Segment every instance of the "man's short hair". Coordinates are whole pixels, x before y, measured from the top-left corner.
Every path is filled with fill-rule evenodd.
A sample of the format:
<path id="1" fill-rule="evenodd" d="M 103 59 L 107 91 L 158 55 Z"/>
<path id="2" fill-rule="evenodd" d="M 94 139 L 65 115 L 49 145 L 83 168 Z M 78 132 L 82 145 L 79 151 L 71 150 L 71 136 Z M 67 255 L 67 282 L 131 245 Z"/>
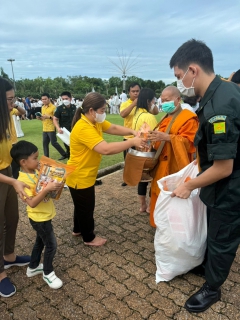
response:
<path id="1" fill-rule="evenodd" d="M 14 161 L 19 165 L 20 165 L 20 161 L 23 159 L 28 159 L 28 157 L 34 153 L 36 153 L 38 150 L 37 146 L 30 142 L 23 140 L 22 140 L 13 145 L 12 150 L 11 148 L 10 154 Z"/>
<path id="2" fill-rule="evenodd" d="M 69 97 L 70 98 L 72 98 L 72 96 L 70 92 L 69 91 L 65 91 L 61 93 L 61 97 L 65 95 Z"/>
<path id="3" fill-rule="evenodd" d="M 140 84 L 136 82 L 132 82 L 129 86 L 128 88 L 128 92 L 130 92 L 130 89 L 136 86 L 140 86 L 139 87 L 141 91 L 141 87 Z"/>
<path id="4" fill-rule="evenodd" d="M 41 96 L 41 98 L 44 96 L 48 97 L 49 100 L 50 96 L 48 93 L 42 93 Z"/>
<path id="5" fill-rule="evenodd" d="M 203 70 L 205 73 L 210 74 L 214 72 L 213 63 L 213 57 L 212 52 L 209 47 L 208 48 L 204 42 L 193 39 L 190 40 L 182 44 L 174 54 L 172 57 L 170 61 L 170 68 L 177 67 L 183 70 L 187 70 L 187 69 L 191 63 L 195 63 L 199 65 Z"/>
<path id="6" fill-rule="evenodd" d="M 237 84 L 240 84 L 240 69 L 236 72 L 235 72 L 231 80 L 233 82 Z"/>

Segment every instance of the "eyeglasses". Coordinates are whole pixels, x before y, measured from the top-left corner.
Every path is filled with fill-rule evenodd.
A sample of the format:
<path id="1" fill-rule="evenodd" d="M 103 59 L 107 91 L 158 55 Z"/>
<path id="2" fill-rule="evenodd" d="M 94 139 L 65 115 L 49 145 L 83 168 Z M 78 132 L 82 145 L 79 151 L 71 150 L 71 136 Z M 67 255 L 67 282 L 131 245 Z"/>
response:
<path id="1" fill-rule="evenodd" d="M 18 100 L 17 99 L 16 97 L 12 98 L 7 98 L 7 101 L 10 103 L 14 103 Z"/>

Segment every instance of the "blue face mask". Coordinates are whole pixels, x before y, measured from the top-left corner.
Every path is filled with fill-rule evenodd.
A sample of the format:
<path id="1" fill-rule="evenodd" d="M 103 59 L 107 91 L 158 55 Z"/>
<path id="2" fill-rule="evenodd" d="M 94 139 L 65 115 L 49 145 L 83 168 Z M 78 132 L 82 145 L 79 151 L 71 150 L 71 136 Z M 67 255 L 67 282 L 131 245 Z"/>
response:
<path id="1" fill-rule="evenodd" d="M 173 111 L 177 108 L 176 107 L 174 103 L 174 101 L 169 101 L 162 103 L 161 108 L 162 106 L 162 111 L 163 111 L 169 114 L 170 113 L 175 112 Z"/>

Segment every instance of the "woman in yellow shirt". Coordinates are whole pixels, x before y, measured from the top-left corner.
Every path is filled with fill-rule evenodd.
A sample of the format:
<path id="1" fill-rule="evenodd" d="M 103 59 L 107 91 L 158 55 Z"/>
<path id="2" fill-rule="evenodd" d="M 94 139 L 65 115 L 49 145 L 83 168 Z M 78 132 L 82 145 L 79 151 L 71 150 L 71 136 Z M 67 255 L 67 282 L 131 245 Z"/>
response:
<path id="1" fill-rule="evenodd" d="M 28 264 L 30 261 L 30 256 L 16 256 L 14 252 L 16 232 L 18 221 L 18 207 L 17 192 L 22 199 L 25 195 L 24 189 L 27 185 L 12 178 L 11 165 L 12 159 L 10 155 L 10 151 L 12 146 L 10 113 L 14 107 L 15 97 L 13 87 L 6 79 L 0 78 L 0 159 L 0 296 L 5 297 L 11 297 L 16 291 L 16 289 L 7 276 L 6 272 L 3 270 L 13 266 L 20 266 Z"/>
<path id="2" fill-rule="evenodd" d="M 155 104 L 155 94 L 153 90 L 149 88 L 143 88 L 140 92 L 138 97 L 137 104 L 132 124 L 132 128 L 137 131 L 139 131 L 144 122 L 148 124 L 152 131 L 157 125 L 157 121 L 155 117 L 152 113 L 156 114 L 157 108 Z M 140 212 L 146 212 L 150 213 L 150 202 L 147 206 L 146 198 L 148 182 L 151 180 L 147 180 L 143 182 L 139 182 L 138 187 L 138 193 L 140 204 Z"/>
<path id="3" fill-rule="evenodd" d="M 75 171 L 68 176 L 67 181 L 74 205 L 74 222 L 73 235 L 82 235 L 85 245 L 100 246 L 106 242 L 106 238 L 96 237 L 94 233 L 94 220 L 93 215 L 95 204 L 95 197 L 94 186 L 99 166 L 101 159 L 101 155 L 109 155 L 121 152 L 133 146 L 140 147 L 146 146 L 145 140 L 135 137 L 126 141 L 108 143 L 103 139 L 102 134 L 104 132 L 109 134 L 125 136 L 128 135 L 136 135 L 136 132 L 132 129 L 113 124 L 105 120 L 106 116 L 106 103 L 105 98 L 98 93 L 94 92 L 86 96 L 82 105 L 77 111 L 73 120 L 73 128 L 70 137 L 70 157 L 68 164 L 76 167 Z"/>

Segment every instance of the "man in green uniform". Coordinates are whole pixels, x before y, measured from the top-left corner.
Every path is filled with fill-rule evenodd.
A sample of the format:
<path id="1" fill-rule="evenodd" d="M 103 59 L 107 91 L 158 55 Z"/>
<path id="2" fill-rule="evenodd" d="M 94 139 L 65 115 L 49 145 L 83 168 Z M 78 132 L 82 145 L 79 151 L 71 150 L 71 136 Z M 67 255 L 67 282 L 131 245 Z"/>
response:
<path id="1" fill-rule="evenodd" d="M 185 304 L 186 309 L 191 312 L 203 312 L 220 299 L 221 293 L 221 287 L 228 275 L 240 242 L 240 123 L 240 88 L 234 83 L 223 81 L 214 74 L 212 52 L 203 42 L 192 39 L 184 43 L 176 52 L 170 60 L 170 67 L 174 69 L 178 88 L 183 95 L 190 96 L 198 95 L 202 98 L 197 112 L 199 119 L 199 129 L 195 138 L 195 144 L 198 148 L 200 174 L 195 178 L 183 184 L 173 191 L 172 197 L 188 198 L 192 190 L 201 188 L 200 198 L 206 204 L 208 211 L 208 226 L 207 249 L 205 267 L 205 274 L 206 282 L 201 289 L 189 298 Z"/>
<path id="2" fill-rule="evenodd" d="M 62 134 L 63 132 L 61 128 L 65 127 L 70 133 L 71 131 L 71 126 L 74 115 L 76 111 L 76 106 L 73 104 L 71 104 L 72 97 L 70 92 L 66 91 L 61 94 L 61 96 L 63 104 L 57 107 L 57 108 L 54 114 L 53 121 L 54 124 L 58 132 L 58 133 Z M 70 149 L 68 145 L 64 143 L 66 150 L 67 156 L 69 159 L 70 153 Z M 63 157 L 58 160 L 62 160 L 66 158 L 65 157 Z"/>

